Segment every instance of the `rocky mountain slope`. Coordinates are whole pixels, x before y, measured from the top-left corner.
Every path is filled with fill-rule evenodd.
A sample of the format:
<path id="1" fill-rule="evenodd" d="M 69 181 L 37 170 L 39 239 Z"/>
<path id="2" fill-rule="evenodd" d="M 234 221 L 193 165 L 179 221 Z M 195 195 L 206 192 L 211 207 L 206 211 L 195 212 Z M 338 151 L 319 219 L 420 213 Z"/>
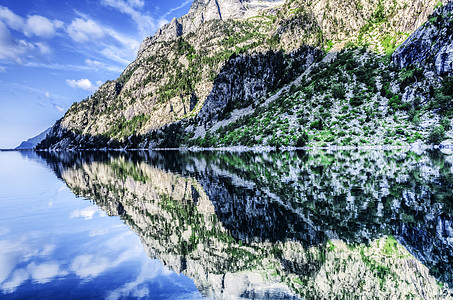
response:
<path id="1" fill-rule="evenodd" d="M 129 65 L 118 79 L 107 82 L 91 97 L 73 105 L 54 126 L 51 135 L 37 148 L 151 148 L 155 147 L 257 145 L 290 146 L 336 144 L 334 145 L 411 143 L 419 140 L 437 144 L 450 135 L 451 63 L 451 34 L 452 4 L 431 0 L 377 0 L 352 1 L 324 0 L 315 2 L 302 0 L 285 1 L 196 0 L 186 15 L 164 26 L 152 37 L 147 38 L 142 44 L 135 61 Z"/>

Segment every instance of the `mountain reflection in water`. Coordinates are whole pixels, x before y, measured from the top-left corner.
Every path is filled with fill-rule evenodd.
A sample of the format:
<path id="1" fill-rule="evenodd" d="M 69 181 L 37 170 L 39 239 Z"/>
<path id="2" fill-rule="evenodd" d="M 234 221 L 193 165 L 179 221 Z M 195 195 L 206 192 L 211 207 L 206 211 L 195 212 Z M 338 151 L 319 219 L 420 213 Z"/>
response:
<path id="1" fill-rule="evenodd" d="M 452 215 L 453 155 L 434 151 L 421 153 L 397 151 L 278 152 L 255 153 L 251 152 L 181 152 L 177 151 L 120 153 L 94 152 L 42 152 L 38 153 L 76 195 L 89 198 L 110 215 L 119 215 L 129 227 L 139 235 L 148 254 L 178 272 L 188 275 L 204 295 L 215 298 L 228 297 L 290 298 L 393 297 L 448 298 L 452 297 L 453 233 Z"/>

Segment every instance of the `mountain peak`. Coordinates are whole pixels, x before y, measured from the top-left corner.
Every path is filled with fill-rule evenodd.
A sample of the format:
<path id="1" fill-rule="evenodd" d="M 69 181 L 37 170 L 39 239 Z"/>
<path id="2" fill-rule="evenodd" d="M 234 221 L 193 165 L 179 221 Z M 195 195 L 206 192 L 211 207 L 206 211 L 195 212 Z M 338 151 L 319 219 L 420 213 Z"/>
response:
<path id="1" fill-rule="evenodd" d="M 242 0 L 197 0 L 193 2 L 190 11 L 189 9 L 189 14 L 195 14 L 193 15 L 202 14 L 204 21 L 215 19 L 224 19 L 239 18 L 243 16 L 246 10 Z"/>
<path id="2" fill-rule="evenodd" d="M 168 41 L 183 35 L 196 31 L 204 22 L 212 20 L 217 20 L 240 19 L 247 18 L 258 15 L 260 11 L 281 5 L 286 1 L 280 0 L 261 1 L 255 0 L 195 0 L 192 4 L 188 13 L 180 18 L 173 20 L 159 29 L 155 36 L 148 40 Z"/>

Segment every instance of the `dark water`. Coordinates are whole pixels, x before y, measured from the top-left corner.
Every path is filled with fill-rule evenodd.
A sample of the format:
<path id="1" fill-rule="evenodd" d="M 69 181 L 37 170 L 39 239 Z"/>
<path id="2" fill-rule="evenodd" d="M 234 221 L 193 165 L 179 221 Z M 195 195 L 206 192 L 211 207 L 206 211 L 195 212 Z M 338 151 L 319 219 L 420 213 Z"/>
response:
<path id="1" fill-rule="evenodd" d="M 192 299 L 203 298 L 282 298 L 286 299 L 379 298 L 399 298 L 451 299 L 453 279 L 453 155 L 436 151 L 417 152 L 396 151 L 276 152 L 261 153 L 195 152 L 152 152 L 108 153 L 102 152 L 0 153 L 0 298 L 110 298 Z"/>

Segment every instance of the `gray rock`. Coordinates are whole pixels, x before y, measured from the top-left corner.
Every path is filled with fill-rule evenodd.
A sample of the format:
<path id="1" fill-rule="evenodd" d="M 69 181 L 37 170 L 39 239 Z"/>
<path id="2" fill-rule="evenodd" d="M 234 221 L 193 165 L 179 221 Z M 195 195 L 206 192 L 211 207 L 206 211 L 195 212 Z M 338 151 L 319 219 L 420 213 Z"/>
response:
<path id="1" fill-rule="evenodd" d="M 392 59 L 401 69 L 411 64 L 415 64 L 426 69 L 434 71 L 438 75 L 453 75 L 453 69 L 453 1 L 435 11 L 427 22 L 415 31 L 392 55 Z"/>

